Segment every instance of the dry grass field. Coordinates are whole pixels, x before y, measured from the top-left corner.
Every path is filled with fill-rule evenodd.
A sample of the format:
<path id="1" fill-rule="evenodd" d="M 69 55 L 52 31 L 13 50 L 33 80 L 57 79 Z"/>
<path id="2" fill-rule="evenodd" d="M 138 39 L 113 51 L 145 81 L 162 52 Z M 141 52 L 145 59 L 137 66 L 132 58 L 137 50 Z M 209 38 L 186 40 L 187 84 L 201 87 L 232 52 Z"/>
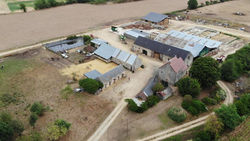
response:
<path id="1" fill-rule="evenodd" d="M 13 99 L 11 103 L 7 104 L 0 101 L 0 110 L 11 112 L 11 115 L 21 120 L 25 126 L 24 134 L 33 131 L 38 131 L 45 134 L 47 125 L 59 118 L 66 120 L 72 124 L 69 134 L 61 140 L 73 141 L 80 140 L 85 140 L 105 118 L 110 113 L 113 108 L 113 102 L 107 100 L 101 96 L 97 96 L 86 94 L 76 94 L 70 93 L 67 98 L 63 97 L 61 91 L 67 86 L 66 82 L 71 79 L 67 76 L 61 75 L 60 70 L 65 67 L 72 65 L 71 63 L 66 60 L 61 58 L 56 61 L 51 61 L 50 57 L 57 57 L 57 55 L 43 49 L 37 49 L 2 59 L 0 65 L 4 65 L 4 69 L 0 71 L 0 96 L 7 94 Z M 50 106 L 49 110 L 43 116 L 39 118 L 34 129 L 30 126 L 28 121 L 30 114 L 29 108 L 35 101 L 41 101 L 46 106 Z M 72 88 L 77 87 L 77 83 L 70 85 Z"/>
<path id="2" fill-rule="evenodd" d="M 20 13 L 5 15 L 0 15 L 0 43 L 0 50 L 6 50 L 36 43 L 42 41 L 50 39 L 77 33 L 85 31 L 91 28 L 97 28 L 103 26 L 111 25 L 115 23 L 120 23 L 126 21 L 130 19 L 137 18 L 141 17 L 152 11 L 157 12 L 164 13 L 186 8 L 187 6 L 187 0 L 145 0 L 141 1 L 128 3 L 116 4 L 99 5 L 81 4 L 76 4 L 64 6 L 42 10 L 25 13 Z M 200 0 L 204 2 L 206 0 Z"/>

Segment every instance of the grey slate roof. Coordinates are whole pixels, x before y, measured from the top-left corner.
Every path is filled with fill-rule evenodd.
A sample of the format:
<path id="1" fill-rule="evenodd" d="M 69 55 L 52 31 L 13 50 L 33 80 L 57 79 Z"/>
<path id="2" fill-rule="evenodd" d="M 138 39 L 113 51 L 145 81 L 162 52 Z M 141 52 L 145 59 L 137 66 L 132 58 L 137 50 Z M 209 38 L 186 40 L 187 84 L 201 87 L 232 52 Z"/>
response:
<path id="1" fill-rule="evenodd" d="M 111 81 L 112 79 L 113 78 L 121 74 L 125 71 L 124 67 L 121 65 L 120 65 L 115 68 L 105 73 L 97 78 L 97 80 L 102 81 L 100 82 L 105 83 Z"/>
<path id="2" fill-rule="evenodd" d="M 150 79 L 147 84 L 144 88 L 142 92 L 148 97 L 149 96 L 153 95 L 153 93 L 152 89 L 154 85 L 158 82 L 158 80 L 156 76 L 155 76 L 151 78 Z"/>
<path id="3" fill-rule="evenodd" d="M 179 48 L 164 44 L 157 41 L 152 40 L 147 38 L 142 37 L 138 37 L 134 43 L 136 45 L 140 46 L 144 48 L 146 48 L 155 52 L 166 55 L 166 56 L 173 57 L 175 56 L 180 57 L 184 60 L 185 60 L 185 59 L 188 55 L 189 53 L 190 55 L 190 52 Z"/>
<path id="4" fill-rule="evenodd" d="M 78 39 L 69 40 L 65 40 L 49 43 L 45 44 L 45 47 L 50 50 L 56 53 L 58 52 L 67 50 L 79 47 L 84 45 L 84 42 L 82 38 L 76 38 Z M 70 43 L 75 42 L 72 44 Z"/>
<path id="5" fill-rule="evenodd" d="M 95 79 L 103 74 L 101 74 L 101 73 L 96 70 L 93 70 L 84 74 L 87 78 Z"/>
<path id="6" fill-rule="evenodd" d="M 157 23 L 162 21 L 167 18 L 169 17 L 166 15 L 156 13 L 152 12 L 150 13 L 141 19 L 145 20 Z"/>

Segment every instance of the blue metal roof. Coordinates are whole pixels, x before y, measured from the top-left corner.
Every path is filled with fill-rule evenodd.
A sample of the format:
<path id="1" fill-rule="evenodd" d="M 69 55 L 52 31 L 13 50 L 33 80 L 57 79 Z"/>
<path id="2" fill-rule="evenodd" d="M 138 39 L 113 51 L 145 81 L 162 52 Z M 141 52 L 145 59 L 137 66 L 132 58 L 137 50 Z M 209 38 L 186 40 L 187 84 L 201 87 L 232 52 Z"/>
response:
<path id="1" fill-rule="evenodd" d="M 126 62 L 128 58 L 130 55 L 130 54 L 124 51 L 121 51 L 119 55 L 118 54 L 117 59 L 122 61 L 125 62 Z"/>
<path id="2" fill-rule="evenodd" d="M 95 79 L 103 74 L 101 74 L 101 73 L 96 70 L 93 70 L 89 72 L 84 74 L 87 78 Z"/>
<path id="3" fill-rule="evenodd" d="M 70 40 L 64 40 L 50 43 L 46 44 L 45 45 L 46 48 L 56 53 L 58 52 L 67 50 L 79 47 L 84 45 L 83 39 L 81 38 L 76 38 L 78 39 Z"/>
<path id="4" fill-rule="evenodd" d="M 156 13 L 152 12 L 150 13 L 141 19 L 145 20 L 157 23 L 162 21 L 167 18 L 169 17 L 166 15 Z"/>
<path id="5" fill-rule="evenodd" d="M 128 64 L 133 65 L 137 57 L 136 55 L 131 54 L 131 55 L 127 61 Z"/>
<path id="6" fill-rule="evenodd" d="M 111 58 L 112 56 L 116 51 L 116 50 L 120 50 L 118 49 L 113 47 L 107 44 L 101 44 L 101 46 L 96 50 L 95 50 L 94 54 L 95 54 L 107 60 Z"/>
<path id="7" fill-rule="evenodd" d="M 129 30 L 124 33 L 125 36 L 130 36 L 134 38 L 135 39 L 139 37 L 139 36 L 148 38 L 149 36 L 150 38 L 150 34 L 137 29 L 131 29 L 133 30 Z"/>
<path id="8" fill-rule="evenodd" d="M 94 38 L 96 39 L 91 40 L 91 44 L 92 43 L 96 44 L 100 46 L 102 44 L 108 44 L 106 41 L 98 38 Z"/>

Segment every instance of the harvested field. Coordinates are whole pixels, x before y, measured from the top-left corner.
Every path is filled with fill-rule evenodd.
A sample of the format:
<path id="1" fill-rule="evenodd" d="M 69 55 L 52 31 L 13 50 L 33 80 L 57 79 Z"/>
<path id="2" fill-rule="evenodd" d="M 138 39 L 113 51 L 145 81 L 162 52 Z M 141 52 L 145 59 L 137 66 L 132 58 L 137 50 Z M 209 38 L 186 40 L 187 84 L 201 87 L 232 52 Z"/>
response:
<path id="1" fill-rule="evenodd" d="M 77 78 L 81 78 L 83 75 L 83 74 L 93 70 L 96 70 L 103 74 L 103 73 L 107 72 L 112 69 L 116 67 L 117 65 L 113 63 L 105 63 L 105 62 L 98 59 L 97 59 L 90 61 L 86 63 L 75 65 L 71 65 L 70 67 L 62 69 L 61 72 L 64 76 L 65 75 L 72 77 L 74 73 L 74 76 L 75 74 Z"/>
<path id="2" fill-rule="evenodd" d="M 232 0 L 234 1 L 226 2 L 222 3 L 204 7 L 198 9 L 193 11 L 190 11 L 190 14 L 197 15 L 202 16 L 200 17 L 213 18 L 218 19 L 231 21 L 231 22 L 244 24 L 250 26 L 250 1 L 248 0 Z M 245 14 L 244 16 L 235 15 L 236 12 L 239 12 Z"/>
<path id="3" fill-rule="evenodd" d="M 0 46 L 0 50 L 6 50 L 19 47 L 36 43 L 42 41 L 50 39 L 77 33 L 85 31 L 91 28 L 97 28 L 101 26 L 107 26 L 136 18 L 143 16 L 152 11 L 157 12 L 164 13 L 186 8 L 187 6 L 187 0 L 144 0 L 135 2 L 118 4 L 99 5 L 81 4 L 75 4 L 53 8 L 31 12 L 25 13 L 19 13 L 7 15 L 0 15 L 0 36 L 0 40 L 1 44 Z M 206 0 L 199 0 L 203 2 Z"/>

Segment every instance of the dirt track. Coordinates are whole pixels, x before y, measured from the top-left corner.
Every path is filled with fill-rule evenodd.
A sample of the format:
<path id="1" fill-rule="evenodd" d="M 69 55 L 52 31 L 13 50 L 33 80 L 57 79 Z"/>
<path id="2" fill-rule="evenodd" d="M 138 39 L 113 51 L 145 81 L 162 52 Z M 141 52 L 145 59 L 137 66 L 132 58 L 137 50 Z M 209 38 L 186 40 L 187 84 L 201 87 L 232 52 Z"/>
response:
<path id="1" fill-rule="evenodd" d="M 105 25 L 109 25 L 113 23 L 121 22 L 129 19 L 136 18 L 143 16 L 149 12 L 153 11 L 163 13 L 181 9 L 186 8 L 187 4 L 187 0 L 145 0 L 143 1 L 133 2 L 129 3 L 117 4 L 100 5 L 78 4 L 64 6 L 43 10 L 26 13 L 21 13 L 6 15 L 0 15 L 0 51 L 32 44 L 45 40 L 62 36 L 68 36 L 66 35 L 82 32 L 88 29 L 96 27 Z M 204 1 L 206 0 L 199 0 Z"/>

